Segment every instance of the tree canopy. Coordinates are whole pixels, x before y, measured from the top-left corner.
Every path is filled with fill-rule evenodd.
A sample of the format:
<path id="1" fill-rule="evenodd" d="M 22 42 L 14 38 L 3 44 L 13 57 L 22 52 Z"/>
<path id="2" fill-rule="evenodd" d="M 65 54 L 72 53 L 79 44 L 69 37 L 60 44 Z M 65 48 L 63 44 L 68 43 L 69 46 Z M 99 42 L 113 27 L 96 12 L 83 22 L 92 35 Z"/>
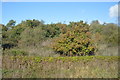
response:
<path id="1" fill-rule="evenodd" d="M 68 56 L 78 56 L 91 55 L 95 55 L 97 50 L 98 50 L 97 46 L 98 46 L 101 44 L 105 44 L 109 46 L 117 46 L 120 38 L 118 34 L 118 29 L 120 29 L 118 26 L 118 25 L 111 23 L 100 24 L 98 20 L 92 21 L 91 25 L 83 21 L 75 22 L 70 22 L 69 24 L 57 23 L 48 24 L 44 24 L 44 22 L 42 19 L 41 21 L 33 19 L 34 20 L 26 20 L 16 25 L 15 26 L 16 22 L 17 21 L 11 20 L 5 25 L 1 24 L 0 26 L 2 27 L 2 46 L 4 50 L 7 49 L 11 49 L 17 47 L 22 47 L 41 45 L 41 44 L 43 41 L 51 39 L 52 43 L 49 47 L 53 49 L 55 53 L 57 53 Z"/>

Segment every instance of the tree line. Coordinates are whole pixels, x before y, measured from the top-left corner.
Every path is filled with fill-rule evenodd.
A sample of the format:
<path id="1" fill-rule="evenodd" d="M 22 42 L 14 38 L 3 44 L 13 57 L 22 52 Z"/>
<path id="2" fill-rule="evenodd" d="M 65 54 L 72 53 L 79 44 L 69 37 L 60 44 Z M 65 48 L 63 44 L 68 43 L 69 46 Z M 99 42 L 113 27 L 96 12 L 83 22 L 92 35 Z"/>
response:
<path id="1" fill-rule="evenodd" d="M 2 40 L 1 45 L 2 43 L 3 52 L 6 50 L 14 48 L 19 48 L 30 46 L 36 46 L 40 45 L 43 41 L 50 39 L 52 39 L 52 44 L 49 46 L 48 47 L 53 49 L 55 53 L 66 56 L 82 56 L 91 55 L 95 55 L 98 50 L 99 50 L 98 46 L 102 44 L 106 44 L 108 46 L 118 46 L 119 41 L 120 37 L 118 34 L 118 31 L 120 28 L 117 24 L 109 23 L 100 24 L 98 20 L 95 20 L 93 21 L 89 24 L 83 21 L 73 22 L 69 22 L 69 24 L 59 23 L 57 23 L 45 24 L 43 20 L 39 21 L 39 20 L 34 19 L 32 20 L 26 20 L 16 25 L 16 21 L 14 20 L 10 20 L 6 25 L 2 24 L 0 25 L 2 29 Z"/>

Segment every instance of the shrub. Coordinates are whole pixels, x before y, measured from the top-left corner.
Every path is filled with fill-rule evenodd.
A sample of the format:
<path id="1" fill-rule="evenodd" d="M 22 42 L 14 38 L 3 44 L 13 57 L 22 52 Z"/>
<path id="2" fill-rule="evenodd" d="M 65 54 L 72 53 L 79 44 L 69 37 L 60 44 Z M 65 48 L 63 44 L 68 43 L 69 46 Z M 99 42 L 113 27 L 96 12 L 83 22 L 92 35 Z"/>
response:
<path id="1" fill-rule="evenodd" d="M 3 30 L 2 35 L 3 33 L 2 38 L 2 44 L 3 50 L 7 49 L 8 47 L 9 49 L 17 46 L 18 46 L 18 41 L 19 43 L 21 33 L 24 31 L 24 28 L 20 26 L 15 26 L 15 27 L 9 30 L 5 30 L 7 29 Z"/>
<path id="2" fill-rule="evenodd" d="M 76 23 L 75 23 L 73 27 L 64 34 L 60 34 L 60 36 L 58 38 L 54 39 L 54 41 L 52 47 L 55 51 L 55 52 L 59 53 L 63 55 L 70 56 L 81 56 L 90 55 L 94 55 L 94 53 L 96 49 L 96 48 L 93 44 L 93 40 L 91 38 L 91 33 L 89 31 L 89 27 L 86 23 L 80 22 Z"/>
<path id="3" fill-rule="evenodd" d="M 60 29 L 57 24 L 47 24 L 49 25 L 45 25 L 47 26 L 43 28 L 45 32 L 45 37 L 52 38 L 57 36 L 61 33 L 60 30 Z"/>
<path id="4" fill-rule="evenodd" d="M 21 39 L 19 41 L 19 47 L 22 46 L 22 47 L 25 46 L 36 46 L 36 45 L 41 43 L 42 40 L 44 40 L 44 31 L 40 28 L 42 27 L 37 27 L 33 29 L 31 28 L 27 28 L 21 33 L 20 37 Z"/>

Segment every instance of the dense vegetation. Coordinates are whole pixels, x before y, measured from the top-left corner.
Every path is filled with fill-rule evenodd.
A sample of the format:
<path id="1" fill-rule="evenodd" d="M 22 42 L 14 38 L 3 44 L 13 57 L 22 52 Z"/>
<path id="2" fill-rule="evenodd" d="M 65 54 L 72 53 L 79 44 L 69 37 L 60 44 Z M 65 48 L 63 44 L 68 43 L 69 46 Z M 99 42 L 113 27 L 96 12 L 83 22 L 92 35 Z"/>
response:
<path id="1" fill-rule="evenodd" d="M 104 56 L 96 56 L 98 57 L 93 56 L 77 57 L 36 57 L 30 56 L 32 57 L 18 56 L 14 56 L 8 57 L 10 56 L 4 56 L 3 59 L 3 78 L 118 78 L 118 57 Z"/>
<path id="2" fill-rule="evenodd" d="M 12 20 L 11 20 L 5 25 L 1 24 L 0 27 L 2 34 L 1 38 L 2 40 L 0 44 L 2 44 L 3 52 L 3 57 L 1 58 L 3 62 L 2 67 L 2 74 L 3 78 L 117 78 L 119 77 L 118 62 L 120 58 L 118 56 L 118 51 L 120 35 L 118 35 L 118 31 L 120 28 L 118 25 L 112 23 L 108 23 L 100 24 L 99 21 L 93 21 L 89 24 L 83 21 L 75 22 L 71 22 L 68 24 L 58 23 L 46 24 L 41 19 L 41 21 L 33 19 L 34 20 L 29 20 L 23 21 L 20 23 L 16 25 L 16 21 Z"/>
<path id="3" fill-rule="evenodd" d="M 117 52 L 110 54 L 108 53 L 110 52 L 105 52 L 113 49 L 113 51 L 117 51 L 116 49 L 118 46 L 118 37 L 119 39 L 118 33 L 118 29 L 120 29 L 117 25 L 112 23 L 108 23 L 100 24 L 99 21 L 92 21 L 91 24 L 87 24 L 87 23 L 82 21 L 76 22 L 70 22 L 69 24 L 57 23 L 48 24 L 44 24 L 44 21 L 41 20 L 41 21 L 33 19 L 34 20 L 29 20 L 23 21 L 20 23 L 16 25 L 16 21 L 12 20 L 11 20 L 5 25 L 0 25 L 2 28 L 2 41 L 3 53 L 9 55 L 20 55 L 24 53 L 24 55 L 37 55 L 44 56 L 44 54 L 51 56 L 56 55 L 58 56 L 59 54 L 65 56 L 75 56 L 94 55 L 117 55 Z M 44 52 L 45 53 L 37 51 L 39 50 L 44 51 Z M 47 50 L 49 50 L 49 52 L 45 52 Z M 36 52 L 35 50 L 36 48 Z"/>
<path id="4" fill-rule="evenodd" d="M 90 55 L 94 55 L 95 47 L 93 46 L 93 42 L 91 38 L 91 33 L 89 31 L 89 26 L 85 23 L 81 22 L 83 21 L 79 22 L 72 24 L 68 25 L 72 27 L 67 31 L 65 32 L 67 33 L 62 34 L 56 39 L 54 41 L 53 49 L 54 49 L 61 54 L 68 55 L 66 56 L 71 56 L 78 55 L 76 56 Z"/>

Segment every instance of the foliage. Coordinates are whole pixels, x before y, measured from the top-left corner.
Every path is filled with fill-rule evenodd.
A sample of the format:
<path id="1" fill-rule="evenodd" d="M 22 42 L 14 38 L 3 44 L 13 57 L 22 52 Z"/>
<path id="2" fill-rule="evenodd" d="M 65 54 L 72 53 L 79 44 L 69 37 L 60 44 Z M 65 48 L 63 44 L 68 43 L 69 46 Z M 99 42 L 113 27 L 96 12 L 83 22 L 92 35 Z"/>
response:
<path id="1" fill-rule="evenodd" d="M 32 28 L 44 25 L 44 21 L 42 19 L 41 21 L 33 19 L 34 20 L 30 20 L 22 21 L 21 24 L 18 24 L 25 27 L 31 27 Z"/>
<path id="2" fill-rule="evenodd" d="M 15 26 L 16 21 L 12 20 L 11 20 L 7 23 L 6 27 L 11 27 L 11 28 Z"/>
<path id="3" fill-rule="evenodd" d="M 113 46 L 116 46 L 118 43 L 118 31 L 119 27 L 115 24 L 111 23 L 108 23 L 100 24 L 98 20 L 94 20 L 96 21 L 92 21 L 92 23 L 90 25 L 90 31 L 92 32 L 93 36 L 94 39 L 95 35 L 99 35 L 100 40 L 99 38 L 98 42 L 99 40 L 99 44 L 105 44 Z"/>
<path id="4" fill-rule="evenodd" d="M 33 45 L 34 46 L 41 43 L 42 40 L 44 40 L 44 34 L 45 34 L 41 27 L 37 27 L 33 29 L 30 28 L 26 28 L 22 33 L 20 36 L 21 40 L 19 40 L 19 46 L 29 46 Z"/>
<path id="5" fill-rule="evenodd" d="M 65 33 L 67 32 L 68 28 L 69 27 L 65 24 L 59 23 L 54 24 L 59 28 L 59 32 L 64 34 Z"/>
<path id="6" fill-rule="evenodd" d="M 91 36 L 91 33 L 89 31 L 89 26 L 85 23 L 83 23 L 82 21 L 77 23 L 72 24 L 72 26 L 71 30 L 67 31 L 65 34 L 61 34 L 60 37 L 56 38 L 54 41 L 52 48 L 57 52 L 64 55 L 71 56 L 75 56 L 73 55 L 79 56 L 90 55 L 94 55 L 95 49 L 97 49 L 93 46 L 93 42 L 90 36 Z"/>
<path id="7" fill-rule="evenodd" d="M 8 30 L 9 29 L 5 26 L 1 24 L 0 27 L 1 25 L 0 29 L 1 28 L 3 32 Z"/>
<path id="8" fill-rule="evenodd" d="M 118 45 L 118 28 L 120 28 L 116 26 L 118 25 L 112 24 L 106 24 L 105 27 L 104 26 L 101 32 L 101 33 L 103 36 L 104 43 L 108 44 L 109 45 L 114 46 Z"/>
<path id="9" fill-rule="evenodd" d="M 92 21 L 92 23 L 90 25 L 90 30 L 93 34 L 98 33 L 100 33 L 102 30 L 103 25 L 100 24 L 98 20 L 94 20 L 96 21 Z"/>
<path id="10" fill-rule="evenodd" d="M 45 25 L 47 26 L 43 28 L 45 32 L 45 37 L 52 38 L 57 36 L 61 33 L 60 30 L 59 26 L 56 24 L 47 24 L 49 25 Z"/>
<path id="11" fill-rule="evenodd" d="M 18 26 L 17 26 L 12 29 L 5 31 L 3 29 L 2 41 L 3 39 L 3 45 L 2 43 L 3 49 L 7 48 L 11 48 L 17 46 L 20 39 L 20 36 L 23 31 L 24 31 L 24 27 Z"/>
<path id="12" fill-rule="evenodd" d="M 12 20 L 11 20 L 6 24 L 8 25 L 2 25 L 1 23 L 0 27 L 2 28 L 2 44 L 3 50 L 7 49 L 11 49 L 15 47 L 21 48 L 26 47 L 30 47 L 28 46 L 35 47 L 40 47 L 44 46 L 42 45 L 43 43 L 51 46 L 55 52 L 65 55 L 70 56 L 76 55 L 77 56 L 90 55 L 94 55 L 96 50 L 97 49 L 98 49 L 97 52 L 101 51 L 100 52 L 102 55 L 106 50 L 106 48 L 103 49 L 103 45 L 107 45 L 107 47 L 115 47 L 119 45 L 118 43 L 119 43 L 120 36 L 118 35 L 118 31 L 120 28 L 118 25 L 112 23 L 108 23 L 100 24 L 98 20 L 92 21 L 92 23 L 90 24 L 86 24 L 88 23 L 82 21 L 78 22 L 70 22 L 69 24 L 57 23 L 48 24 L 44 24 L 44 21 L 41 20 L 41 21 L 33 19 L 34 20 L 26 20 L 16 25 L 15 26 L 16 21 Z M 46 41 L 49 41 L 51 38 L 51 41 L 47 43 Z M 53 44 L 50 43 L 53 42 Z M 103 50 L 104 52 L 102 52 Z"/>

